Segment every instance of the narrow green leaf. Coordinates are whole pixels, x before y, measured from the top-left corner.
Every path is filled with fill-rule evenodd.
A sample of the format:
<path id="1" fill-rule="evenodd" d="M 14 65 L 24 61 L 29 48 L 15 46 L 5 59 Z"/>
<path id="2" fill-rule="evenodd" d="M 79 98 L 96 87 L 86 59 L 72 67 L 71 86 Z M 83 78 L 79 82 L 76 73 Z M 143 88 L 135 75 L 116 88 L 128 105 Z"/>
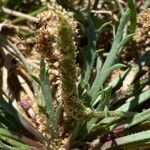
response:
<path id="1" fill-rule="evenodd" d="M 105 99 L 105 93 L 108 89 L 109 91 L 110 86 L 109 86 L 104 89 L 103 88 L 101 85 L 101 89 L 102 89 L 99 93 L 97 98 L 94 102 L 93 100 L 92 108 L 93 107 L 99 103 L 104 97 Z"/>
<path id="2" fill-rule="evenodd" d="M 96 48 L 96 40 L 97 40 L 96 36 L 95 27 L 93 22 L 91 18 L 88 14 L 84 13 L 82 13 L 82 17 L 83 15 L 85 22 L 86 20 L 86 25 L 84 25 L 83 29 L 87 37 L 88 41 L 88 43 L 83 55 L 84 57 L 84 67 L 85 65 L 83 72 L 82 79 L 86 82 L 88 82 L 90 77 L 91 71 L 92 68 L 96 57 L 96 52 L 95 54 Z"/>
<path id="3" fill-rule="evenodd" d="M 94 81 L 90 90 L 88 94 L 91 98 L 95 100 L 97 98 L 98 92 L 100 89 L 100 85 L 102 85 L 103 84 L 105 80 L 108 76 L 106 73 L 106 69 L 107 70 L 114 64 L 116 59 L 118 55 L 119 49 L 120 51 L 121 46 L 120 44 L 123 38 L 124 29 L 127 24 L 130 12 L 130 10 L 128 9 L 123 13 L 123 17 L 122 15 L 117 31 L 117 32 L 114 39 L 110 52 L 106 59 L 104 64 L 98 76 Z"/>
<path id="4" fill-rule="evenodd" d="M 40 67 L 40 83 L 43 96 L 45 100 L 46 107 L 46 111 L 50 118 L 51 118 L 51 117 L 54 113 L 53 107 L 52 104 L 52 98 L 50 86 L 50 82 L 48 76 L 48 71 L 46 69 L 45 62 L 44 64 L 44 60 L 45 59 L 41 58 Z"/>
<path id="5" fill-rule="evenodd" d="M 143 103 L 150 98 L 150 89 L 148 89 L 144 91 L 143 92 L 136 95 L 132 97 L 131 97 L 127 100 L 126 100 L 125 104 L 124 104 L 117 109 L 119 111 L 131 111 L 137 106 Z"/>
<path id="6" fill-rule="evenodd" d="M 116 64 L 112 66 L 107 70 L 106 69 L 106 73 L 102 74 L 105 75 L 109 76 L 113 71 L 118 69 L 121 68 L 126 67 L 126 65 L 122 64 L 118 64 L 120 63 Z"/>
<path id="7" fill-rule="evenodd" d="M 20 148 L 27 149 L 28 147 L 25 143 L 21 141 L 17 135 L 14 134 L 16 133 L 11 132 L 8 130 L 1 128 L 0 129 L 0 139 L 6 142 L 7 143 L 11 144 L 13 146 L 19 147 Z"/>
<path id="8" fill-rule="evenodd" d="M 33 75 L 31 75 L 32 79 L 38 83 L 40 86 L 40 82 L 39 78 Z"/>
<path id="9" fill-rule="evenodd" d="M 31 135 L 33 135 L 42 142 L 46 141 L 46 137 L 45 139 L 41 133 L 40 133 L 35 129 L 34 128 L 19 112 L 13 107 L 11 103 L 7 103 L 6 100 L 5 101 L 0 93 L 0 110 L 2 110 L 7 113 L 16 121 L 17 125 L 18 125 L 23 128 L 22 129 L 22 130 L 25 129 L 29 131 L 31 131 L 29 132 L 33 134 Z"/>
<path id="10" fill-rule="evenodd" d="M 126 43 L 130 41 L 130 40 L 135 34 L 134 33 L 132 34 L 126 35 L 126 37 L 122 39 L 122 40 L 119 45 L 119 47 L 121 47 L 125 45 Z M 119 52 L 121 51 L 120 49 Z"/>
<path id="11" fill-rule="evenodd" d="M 8 144 L 4 144 L 4 143 L 0 141 L 0 149 L 3 150 L 20 150 L 20 148 L 11 148 L 13 147 L 6 145 Z"/>
<path id="12" fill-rule="evenodd" d="M 110 87 L 114 88 L 123 81 L 131 69 L 132 68 L 127 68 L 124 72 L 113 80 L 107 85 L 112 86 Z"/>
<path id="13" fill-rule="evenodd" d="M 115 38 L 116 38 L 114 41 L 113 45 L 115 46 L 115 44 L 119 43 L 122 39 L 123 37 L 124 29 L 127 24 L 129 16 L 130 16 L 130 11 L 128 7 L 127 10 L 124 12 L 123 13 L 121 18 L 120 21 L 117 31 Z"/>
<path id="14" fill-rule="evenodd" d="M 100 72 L 102 65 L 102 61 L 100 57 L 97 57 L 96 70 L 98 72 Z"/>
<path id="15" fill-rule="evenodd" d="M 90 89 L 89 93 L 90 97 L 92 94 L 93 98 L 92 96 L 92 101 L 95 101 L 98 95 L 98 91 L 99 93 L 98 88 L 100 91 L 100 84 L 104 83 L 104 82 L 111 73 L 113 71 L 117 69 L 123 67 L 127 67 L 125 65 L 121 64 L 116 64 L 114 65 L 108 69 L 102 72 L 98 72 L 94 82 L 92 85 L 91 89 Z"/>
<path id="16" fill-rule="evenodd" d="M 100 102 L 97 108 L 95 109 L 98 111 L 104 111 L 104 110 L 106 106 L 109 107 L 109 103 L 111 99 L 112 87 L 111 86 L 106 89 L 108 90 L 105 90 L 104 95 L 104 97 Z"/>
<path id="17" fill-rule="evenodd" d="M 111 21 L 104 23 L 98 30 L 98 35 L 99 37 L 102 33 L 103 32 L 104 32 L 106 28 L 110 25 L 111 25 L 112 21 Z"/>
<path id="18" fill-rule="evenodd" d="M 129 128 L 141 123 L 145 121 L 148 121 L 150 118 L 150 109 L 148 109 L 140 113 L 136 114 L 131 118 L 133 119 L 129 118 L 124 121 L 125 122 L 124 127 L 124 128 L 129 129 Z"/>
<path id="19" fill-rule="evenodd" d="M 39 89 L 36 95 L 37 99 L 37 105 L 46 111 L 46 104 L 45 99 L 42 92 L 41 87 L 39 87 Z"/>
<path id="20" fill-rule="evenodd" d="M 53 105 L 52 98 L 50 83 L 49 79 L 48 70 L 47 71 L 46 66 L 43 58 L 41 58 L 40 67 L 40 83 L 43 97 L 44 97 L 46 109 L 46 113 L 48 114 L 48 129 L 51 134 L 51 135 L 53 138 L 57 138 L 58 137 L 60 132 L 59 130 L 59 126 L 58 122 L 59 117 L 57 116 L 59 112 L 60 111 L 61 111 L 59 107 L 58 106 L 58 110 L 56 112 Z"/>
<path id="21" fill-rule="evenodd" d="M 130 33 L 134 33 L 136 29 L 136 8 L 134 3 L 133 0 L 128 0 L 128 6 L 130 9 L 130 13 L 131 11 L 130 16 L 130 24 L 129 29 Z"/>
<path id="22" fill-rule="evenodd" d="M 119 145 L 123 145 L 127 144 L 136 143 L 140 142 L 141 144 L 150 140 L 150 130 L 146 130 L 148 131 L 144 131 L 137 133 L 129 135 L 119 138 L 115 139 L 116 145 L 118 146 Z"/>
<path id="23" fill-rule="evenodd" d="M 74 129 L 73 130 L 71 134 L 70 141 L 71 143 L 75 141 L 76 138 L 78 137 L 80 129 L 81 129 L 81 125 L 82 123 L 81 122 L 77 122 Z"/>

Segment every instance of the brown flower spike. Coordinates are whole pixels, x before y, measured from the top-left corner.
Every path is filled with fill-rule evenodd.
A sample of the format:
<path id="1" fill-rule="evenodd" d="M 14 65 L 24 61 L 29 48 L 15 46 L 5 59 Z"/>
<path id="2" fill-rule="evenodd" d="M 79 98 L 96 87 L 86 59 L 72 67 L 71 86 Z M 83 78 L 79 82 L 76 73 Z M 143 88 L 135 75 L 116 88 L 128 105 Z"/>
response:
<path id="1" fill-rule="evenodd" d="M 66 114 L 72 118 L 77 119 L 79 119 L 84 116 L 86 108 L 79 102 L 76 84 L 77 79 L 76 74 L 76 63 L 75 65 L 76 57 L 76 48 L 74 40 L 74 35 L 76 28 L 76 21 L 74 21 L 72 17 L 64 10 L 59 6 L 54 6 L 49 10 L 44 12 L 39 15 L 39 22 L 41 26 L 38 32 L 37 37 L 37 49 L 42 52 L 50 66 L 50 79 L 52 91 L 52 95 L 53 99 L 63 103 Z"/>

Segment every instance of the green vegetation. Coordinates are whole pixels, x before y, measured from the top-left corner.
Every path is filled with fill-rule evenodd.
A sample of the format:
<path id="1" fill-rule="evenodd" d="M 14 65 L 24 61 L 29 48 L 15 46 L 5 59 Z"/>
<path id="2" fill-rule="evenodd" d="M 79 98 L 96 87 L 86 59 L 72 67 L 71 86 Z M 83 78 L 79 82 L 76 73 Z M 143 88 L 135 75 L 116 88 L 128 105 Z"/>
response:
<path id="1" fill-rule="evenodd" d="M 150 51 L 148 41 L 150 26 L 150 11 L 148 8 L 150 4 L 147 0 L 143 2 L 141 1 L 137 4 L 132 0 L 126 2 L 110 1 L 64 0 L 48 1 L 37 0 L 23 1 L 19 0 L 13 1 L 9 0 L 5 1 L 1 0 L 0 3 L 1 7 L 0 18 L 1 22 L 0 27 L 0 87 L 1 91 L 0 98 L 0 149 L 17 150 L 39 149 L 43 150 L 60 149 L 73 149 L 73 148 L 94 150 L 99 149 L 103 150 L 110 149 L 150 149 L 150 109 L 148 101 L 150 100 Z"/>

